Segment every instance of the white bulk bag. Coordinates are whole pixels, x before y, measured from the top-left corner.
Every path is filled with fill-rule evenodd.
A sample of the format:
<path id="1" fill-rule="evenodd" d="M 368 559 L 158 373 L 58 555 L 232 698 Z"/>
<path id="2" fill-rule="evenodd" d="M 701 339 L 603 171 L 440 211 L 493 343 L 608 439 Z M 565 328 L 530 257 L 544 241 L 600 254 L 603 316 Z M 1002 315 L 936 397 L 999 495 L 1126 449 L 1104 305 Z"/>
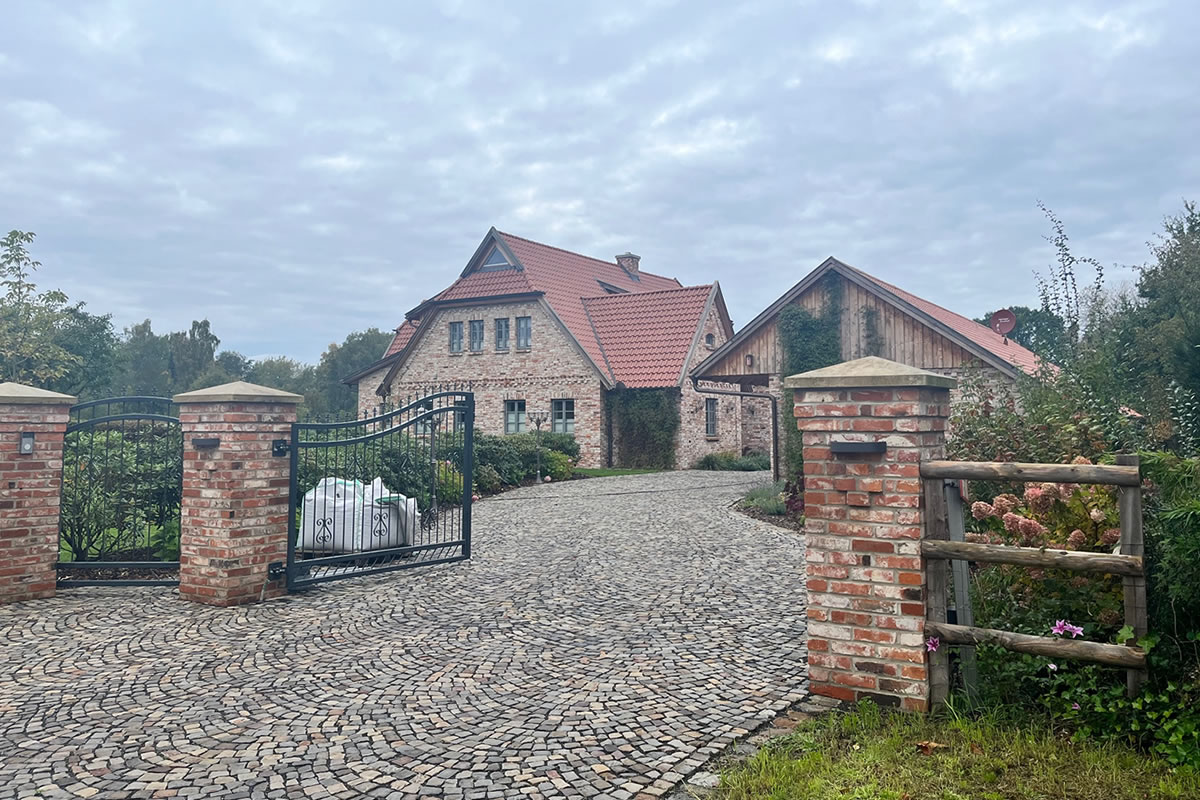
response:
<path id="1" fill-rule="evenodd" d="M 329 477 L 323 479 L 303 497 L 297 549 L 319 555 L 331 555 L 405 546 L 410 543 L 410 532 L 416 529 L 417 508 L 415 500 L 391 493 L 378 477 L 370 484 Z"/>

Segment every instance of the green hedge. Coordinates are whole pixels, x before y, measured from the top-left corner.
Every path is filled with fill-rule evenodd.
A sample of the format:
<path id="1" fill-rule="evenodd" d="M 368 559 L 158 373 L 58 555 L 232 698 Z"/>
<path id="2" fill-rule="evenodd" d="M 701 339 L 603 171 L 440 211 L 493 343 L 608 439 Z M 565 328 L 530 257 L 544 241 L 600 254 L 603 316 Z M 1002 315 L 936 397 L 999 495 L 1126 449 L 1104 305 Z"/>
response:
<path id="1" fill-rule="evenodd" d="M 728 451 L 707 454 L 696 461 L 691 468 L 699 470 L 728 471 L 757 471 L 770 469 L 770 457 L 761 453 L 749 453 L 740 457 L 735 453 Z"/>
<path id="2" fill-rule="evenodd" d="M 537 476 L 537 434 L 526 433 L 500 436 L 481 434 L 476 436 L 474 456 L 476 488 L 483 493 L 494 493 L 504 486 L 515 486 Z M 541 443 L 542 474 L 560 480 L 570 477 L 569 466 L 579 458 L 579 446 L 574 437 L 566 434 L 542 434 Z"/>

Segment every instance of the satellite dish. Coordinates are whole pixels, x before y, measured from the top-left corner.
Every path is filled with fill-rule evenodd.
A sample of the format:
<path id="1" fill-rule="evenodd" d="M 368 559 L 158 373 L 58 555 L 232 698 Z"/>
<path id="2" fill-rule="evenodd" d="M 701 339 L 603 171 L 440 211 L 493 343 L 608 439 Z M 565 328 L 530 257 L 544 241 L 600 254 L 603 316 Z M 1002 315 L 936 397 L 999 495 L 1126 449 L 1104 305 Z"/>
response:
<path id="1" fill-rule="evenodd" d="M 1010 310 L 1006 309 L 1002 309 L 995 312 L 991 317 L 989 322 L 989 326 L 993 331 L 1002 336 L 1006 336 L 1015 328 L 1016 322 L 1015 314 Z"/>

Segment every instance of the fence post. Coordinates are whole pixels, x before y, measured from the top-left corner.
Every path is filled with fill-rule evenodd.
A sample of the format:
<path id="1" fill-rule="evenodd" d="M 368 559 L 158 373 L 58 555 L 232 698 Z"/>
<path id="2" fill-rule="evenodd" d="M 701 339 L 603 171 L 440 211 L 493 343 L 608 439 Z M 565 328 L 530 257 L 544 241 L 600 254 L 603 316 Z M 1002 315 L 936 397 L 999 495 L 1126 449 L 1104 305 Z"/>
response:
<path id="1" fill-rule="evenodd" d="M 10 382 L 0 383 L 0 603 L 51 597 L 55 595 L 55 568 L 58 552 L 64 438 L 70 407 L 76 401 L 75 397 Z"/>
<path id="2" fill-rule="evenodd" d="M 923 711 L 929 707 L 930 689 L 923 633 L 927 608 L 927 572 L 919 551 L 927 510 L 945 508 L 940 482 L 932 496 L 923 493 L 919 462 L 943 456 L 951 379 L 874 356 L 786 378 L 784 388 L 795 390 L 794 414 L 803 436 L 810 687 L 813 693 L 850 701 L 869 698 L 883 704 Z"/>
<path id="3" fill-rule="evenodd" d="M 1118 500 L 1121 533 L 1120 554 L 1144 557 L 1144 547 L 1141 487 L 1120 486 Z M 1148 633 L 1148 623 L 1145 574 L 1137 576 L 1127 576 L 1123 577 L 1125 624 L 1131 627 L 1137 640 Z M 1132 698 L 1139 692 L 1146 677 L 1146 670 L 1128 669 L 1127 674 L 1127 695 Z M 1135 454 L 1118 454 L 1115 462 L 1122 466 L 1140 466 L 1140 457 Z"/>
<path id="4" fill-rule="evenodd" d="M 274 440 L 289 440 L 302 396 L 240 381 L 177 395 L 184 442 L 183 491 L 181 503 L 180 592 L 186 599 L 211 605 L 230 606 L 253 602 L 285 591 L 281 581 L 268 579 L 268 564 L 286 559 L 290 476 L 288 456 L 273 454 Z"/>

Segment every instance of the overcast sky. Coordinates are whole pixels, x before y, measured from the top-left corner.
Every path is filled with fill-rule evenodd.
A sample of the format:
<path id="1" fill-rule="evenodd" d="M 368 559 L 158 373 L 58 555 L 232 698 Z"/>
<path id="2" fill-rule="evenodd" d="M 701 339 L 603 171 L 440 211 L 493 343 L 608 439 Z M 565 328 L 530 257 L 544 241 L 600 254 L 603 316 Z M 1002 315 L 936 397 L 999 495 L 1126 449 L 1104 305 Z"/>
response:
<path id="1" fill-rule="evenodd" d="M 254 2 L 21 2 L 6 3 L 0 26 L 0 228 L 36 231 L 42 286 L 57 286 L 122 327 L 150 316 L 160 333 L 207 316 L 228 349 L 315 360 L 327 344 L 366 326 L 395 327 L 408 309 L 452 282 L 490 226 L 605 259 L 633 249 L 645 269 L 695 284 L 719 280 L 738 328 L 830 254 L 968 316 L 1037 299 L 1032 275 L 1052 260 L 1038 199 L 1062 216 L 1078 250 L 1108 263 L 1141 264 L 1162 218 L 1200 195 L 1200 71 L 1196 64 L 1199 2 L 685 2 Z"/>

